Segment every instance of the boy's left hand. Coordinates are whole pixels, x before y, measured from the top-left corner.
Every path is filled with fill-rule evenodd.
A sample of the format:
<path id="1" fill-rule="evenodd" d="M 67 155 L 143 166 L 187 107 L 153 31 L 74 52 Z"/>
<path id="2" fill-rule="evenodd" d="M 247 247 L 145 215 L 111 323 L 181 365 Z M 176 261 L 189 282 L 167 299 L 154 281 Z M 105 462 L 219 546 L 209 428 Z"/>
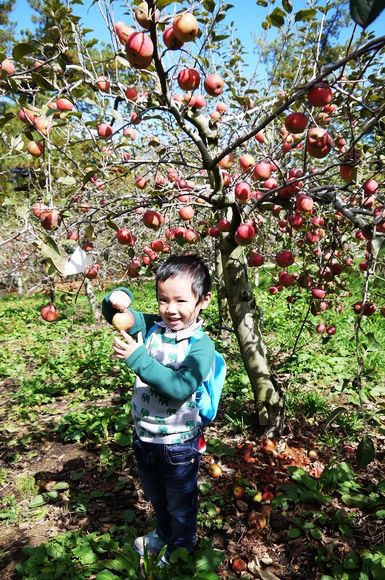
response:
<path id="1" fill-rule="evenodd" d="M 113 347 L 117 358 L 125 360 L 140 346 L 143 344 L 143 340 L 141 332 L 139 333 L 136 341 L 126 332 L 123 330 L 119 333 L 125 338 L 124 342 L 121 338 L 117 337 L 114 338 Z"/>

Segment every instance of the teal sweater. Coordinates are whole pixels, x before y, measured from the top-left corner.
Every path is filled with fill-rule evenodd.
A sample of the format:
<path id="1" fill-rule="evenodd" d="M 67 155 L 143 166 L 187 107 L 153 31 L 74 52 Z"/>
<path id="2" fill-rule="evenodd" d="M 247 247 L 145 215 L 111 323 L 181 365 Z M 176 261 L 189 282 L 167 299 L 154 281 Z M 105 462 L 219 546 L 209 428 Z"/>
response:
<path id="1" fill-rule="evenodd" d="M 165 326 L 158 315 L 144 314 L 130 307 L 135 319 L 135 325 L 128 331 L 131 336 L 141 332 L 145 338 L 148 331 L 156 322 L 162 323 L 157 333 L 132 353 L 125 362 L 138 375 L 134 389 L 132 403 L 132 411 L 138 435 L 144 440 L 152 440 L 156 442 L 174 443 L 189 439 L 197 433 L 200 423 L 199 413 L 195 401 L 195 392 L 209 373 L 214 359 L 214 342 L 206 335 L 189 345 L 189 338 L 201 322 L 196 323 L 185 329 L 175 332 Z M 103 299 L 102 310 L 107 321 L 111 322 L 115 311 L 109 302 L 110 293 Z M 121 287 L 115 290 L 123 290 L 133 299 L 131 292 L 127 288 Z"/>

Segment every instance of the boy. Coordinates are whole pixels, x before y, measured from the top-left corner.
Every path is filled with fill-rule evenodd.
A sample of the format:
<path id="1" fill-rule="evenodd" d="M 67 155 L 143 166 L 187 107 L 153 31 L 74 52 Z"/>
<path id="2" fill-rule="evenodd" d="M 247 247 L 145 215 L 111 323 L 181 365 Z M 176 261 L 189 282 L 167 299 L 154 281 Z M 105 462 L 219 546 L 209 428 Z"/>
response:
<path id="1" fill-rule="evenodd" d="M 114 314 L 129 309 L 134 316 L 135 323 L 127 332 L 120 331 L 125 340 L 116 337 L 113 346 L 116 355 L 135 371 L 137 376 L 132 395 L 131 411 L 134 421 L 133 446 L 143 491 L 152 503 L 156 517 L 156 530 L 134 540 L 134 549 L 143 556 L 145 546 L 149 552 L 157 552 L 166 544 L 165 562 L 169 559 L 171 552 L 178 547 L 185 547 L 191 554 L 196 540 L 198 491 L 197 482 L 200 459 L 198 445 L 201 423 L 195 397 L 196 390 L 207 376 L 214 360 L 215 346 L 207 335 L 190 343 L 189 339 L 197 328 L 202 327 L 202 321 L 199 317 L 200 312 L 209 305 L 211 298 L 211 278 L 207 267 L 198 255 L 183 255 L 169 257 L 156 271 L 156 291 L 159 315 L 148 315 L 131 309 L 132 294 L 128 289 L 119 288 L 108 295 L 103 302 L 103 314 L 110 323 Z M 156 322 L 155 328 L 146 339 L 145 345 L 132 339 L 132 335 L 145 336 Z"/>

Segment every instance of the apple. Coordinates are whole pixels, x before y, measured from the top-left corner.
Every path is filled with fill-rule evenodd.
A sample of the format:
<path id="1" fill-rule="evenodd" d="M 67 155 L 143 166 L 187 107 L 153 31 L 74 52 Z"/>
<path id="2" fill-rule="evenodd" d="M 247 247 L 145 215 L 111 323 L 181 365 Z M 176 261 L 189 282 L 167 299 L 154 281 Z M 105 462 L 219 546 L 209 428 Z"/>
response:
<path id="1" fill-rule="evenodd" d="M 137 176 L 135 180 L 135 184 L 137 188 L 142 190 L 146 188 L 148 181 L 144 176 Z"/>
<path id="2" fill-rule="evenodd" d="M 113 134 L 114 130 L 112 126 L 106 123 L 101 123 L 97 128 L 97 133 L 100 138 L 106 139 L 110 138 Z"/>
<path id="3" fill-rule="evenodd" d="M 70 111 L 73 109 L 74 105 L 69 99 L 62 97 L 57 100 L 56 105 L 57 109 L 61 111 Z"/>
<path id="4" fill-rule="evenodd" d="M 207 93 L 211 96 L 218 96 L 222 93 L 224 86 L 224 82 L 221 76 L 215 73 L 214 73 L 207 76 L 204 81 L 204 87 Z"/>
<path id="5" fill-rule="evenodd" d="M 322 158 L 326 156 L 330 151 L 333 143 L 332 139 L 325 129 L 318 127 L 312 127 L 308 132 L 306 139 L 306 147 L 309 154 L 310 155 L 317 158 Z"/>
<path id="6" fill-rule="evenodd" d="M 246 182 L 241 181 L 237 184 L 235 188 L 235 197 L 239 204 L 245 204 L 250 200 L 251 194 L 251 190 L 250 185 Z"/>
<path id="7" fill-rule="evenodd" d="M 215 479 L 221 477 L 222 473 L 222 470 L 220 466 L 219 465 L 215 463 L 211 463 L 208 467 L 208 472 L 211 477 Z"/>
<path id="8" fill-rule="evenodd" d="M 34 216 L 38 218 L 40 218 L 42 212 L 45 210 L 49 209 L 49 207 L 43 203 L 41 202 L 36 202 L 31 208 L 31 210 Z"/>
<path id="9" fill-rule="evenodd" d="M 7 75 L 13 75 L 15 72 L 15 67 L 13 61 L 7 58 L 5 58 L 0 64 L 0 71 L 4 71 Z"/>
<path id="10" fill-rule="evenodd" d="M 218 229 L 222 232 L 229 232 L 231 229 L 231 222 L 225 218 L 223 218 L 219 220 L 217 224 Z"/>
<path id="11" fill-rule="evenodd" d="M 271 164 L 268 162 L 263 161 L 258 163 L 254 166 L 253 175 L 254 179 L 262 181 L 269 179 L 271 175 L 272 171 Z"/>
<path id="12" fill-rule="evenodd" d="M 246 171 L 251 168 L 255 165 L 255 160 L 253 156 L 249 154 L 245 154 L 240 156 L 239 162 L 242 170 Z"/>
<path id="13" fill-rule="evenodd" d="M 70 232 L 69 232 L 67 236 L 67 239 L 73 241 L 77 241 L 78 239 L 78 232 L 74 230 Z"/>
<path id="14" fill-rule="evenodd" d="M 130 36 L 135 32 L 134 29 L 128 26 L 123 22 L 119 21 L 114 24 L 114 29 L 119 39 L 122 44 L 125 44 Z"/>
<path id="15" fill-rule="evenodd" d="M 47 304 L 41 308 L 40 313 L 43 319 L 48 322 L 52 322 L 57 320 L 59 316 L 59 312 L 55 305 L 53 304 Z"/>
<path id="16" fill-rule="evenodd" d="M 180 42 L 194 41 L 198 33 L 198 22 L 194 15 L 190 13 L 186 12 L 175 16 L 172 24 L 175 35 Z"/>
<path id="17" fill-rule="evenodd" d="M 234 154 L 232 153 L 228 153 L 220 160 L 218 164 L 220 168 L 224 169 L 228 169 L 231 168 L 235 161 Z"/>
<path id="18" fill-rule="evenodd" d="M 282 250 L 276 254 L 276 259 L 275 257 L 276 262 L 279 267 L 287 267 L 293 264 L 295 260 L 295 257 L 290 250 Z"/>
<path id="19" fill-rule="evenodd" d="M 149 209 L 145 211 L 143 215 L 142 220 L 145 226 L 151 229 L 157 230 L 161 226 L 164 221 L 164 219 L 163 215 L 159 212 L 158 211 Z"/>
<path id="20" fill-rule="evenodd" d="M 181 89 L 186 91 L 198 89 L 200 82 L 200 77 L 199 73 L 196 69 L 190 68 L 184 68 L 178 73 L 177 81 Z"/>
<path id="21" fill-rule="evenodd" d="M 137 68 L 147 68 L 151 62 L 154 50 L 153 42 L 149 36 L 142 32 L 134 32 L 128 39 L 125 46 L 126 54 L 130 64 Z"/>
<path id="22" fill-rule="evenodd" d="M 292 274 L 286 271 L 280 271 L 279 274 L 278 279 L 279 277 L 279 283 L 284 287 L 288 287 L 292 286 L 295 282 L 296 281 L 296 277 Z"/>
<path id="23" fill-rule="evenodd" d="M 262 144 L 265 143 L 266 140 L 263 132 L 261 131 L 260 131 L 255 134 L 255 139 L 257 142 Z"/>
<path id="24" fill-rule="evenodd" d="M 357 169 L 354 165 L 342 164 L 339 167 L 339 172 L 341 179 L 347 183 L 350 183 L 356 179 L 357 173 Z"/>
<path id="25" fill-rule="evenodd" d="M 60 226 L 61 218 L 60 213 L 55 209 L 51 208 L 47 208 L 42 210 L 39 217 L 42 227 L 47 230 L 54 230 L 59 224 Z"/>
<path id="26" fill-rule="evenodd" d="M 379 187 L 379 183 L 376 180 L 372 179 L 367 179 L 362 185 L 363 190 L 366 196 L 367 195 L 371 195 L 376 192 Z"/>
<path id="27" fill-rule="evenodd" d="M 141 2 L 134 10 L 135 17 L 139 25 L 148 30 L 150 29 L 152 20 L 152 14 L 153 13 L 149 12 L 147 2 Z M 155 10 L 154 17 L 153 19 L 155 22 L 159 20 L 159 10 Z"/>
<path id="28" fill-rule="evenodd" d="M 127 265 L 126 272 L 127 276 L 131 278 L 135 278 L 139 277 L 140 273 L 141 263 L 140 258 L 134 258 L 133 260 L 129 261 Z"/>
<path id="29" fill-rule="evenodd" d="M 103 76 L 99 77 L 98 77 L 95 84 L 98 89 L 102 92 L 107 92 L 110 90 L 111 84 L 110 80 L 105 77 L 101 77 Z"/>
<path id="30" fill-rule="evenodd" d="M 166 47 L 170 50 L 176 50 L 181 48 L 184 44 L 184 42 L 178 39 L 176 35 L 172 24 L 171 26 L 166 27 L 163 33 L 163 41 Z"/>
<path id="31" fill-rule="evenodd" d="M 210 237 L 217 238 L 220 236 L 220 229 L 216 226 L 212 226 L 208 228 L 208 234 Z"/>
<path id="32" fill-rule="evenodd" d="M 134 246 L 136 242 L 137 237 L 133 235 L 128 228 L 123 227 L 118 229 L 117 234 L 117 239 L 120 244 L 125 245 Z"/>
<path id="33" fill-rule="evenodd" d="M 187 221 L 191 220 L 195 213 L 195 212 L 192 206 L 184 206 L 179 209 L 179 214 L 181 218 L 185 221 Z"/>
<path id="34" fill-rule="evenodd" d="M 233 496 L 237 499 L 242 499 L 245 495 L 245 488 L 241 485 L 236 485 L 233 489 Z"/>
<path id="35" fill-rule="evenodd" d="M 160 239 L 155 239 L 157 240 L 152 240 L 150 243 L 151 249 L 156 252 L 162 252 L 164 251 L 165 243 Z"/>
<path id="36" fill-rule="evenodd" d="M 366 302 L 363 304 L 362 311 L 363 315 L 366 316 L 370 316 L 374 314 L 376 312 L 377 308 L 375 303 L 371 302 Z"/>
<path id="37" fill-rule="evenodd" d="M 304 132 L 307 126 L 308 120 L 307 116 L 303 113 L 299 112 L 295 112 L 288 115 L 285 119 L 285 127 L 290 133 L 295 134 L 299 134 Z"/>
<path id="38" fill-rule="evenodd" d="M 238 227 L 235 233 L 235 240 L 238 245 L 246 245 L 250 244 L 253 240 L 255 236 L 255 229 L 251 224 L 245 223 L 238 226 Z"/>
<path id="39" fill-rule="evenodd" d="M 292 214 L 288 217 L 288 221 L 290 225 L 293 229 L 298 229 L 302 227 L 304 223 L 304 219 L 301 215 L 297 214 Z"/>
<path id="40" fill-rule="evenodd" d="M 135 102 L 137 100 L 138 96 L 138 92 L 136 88 L 137 87 L 129 86 L 124 90 L 124 93 L 127 98 L 128 99 Z"/>
<path id="41" fill-rule="evenodd" d="M 220 113 L 221 114 L 226 112 L 227 110 L 227 105 L 225 103 L 221 102 L 220 102 L 216 104 L 216 111 Z"/>
<path id="42" fill-rule="evenodd" d="M 33 123 L 35 127 L 41 134 L 46 135 L 48 134 L 51 129 L 52 125 L 52 119 L 48 118 L 44 115 L 39 115 L 41 116 L 34 116 L 34 118 Z"/>
<path id="43" fill-rule="evenodd" d="M 43 155 L 44 151 L 44 142 L 30 141 L 29 141 L 27 145 L 27 151 L 34 157 L 39 157 Z"/>
<path id="44" fill-rule="evenodd" d="M 315 107 L 323 107 L 331 102 L 333 93 L 331 87 L 326 83 L 317 83 L 308 90 L 307 97 L 309 104 Z"/>
<path id="45" fill-rule="evenodd" d="M 18 116 L 21 121 L 26 124 L 34 124 L 35 116 L 33 112 L 25 108 L 23 108 L 18 111 Z"/>
<path id="46" fill-rule="evenodd" d="M 306 213 L 312 213 L 314 207 L 314 203 L 313 199 L 309 196 L 302 194 L 298 196 L 296 202 L 296 207 L 299 212 Z"/>
<path id="47" fill-rule="evenodd" d="M 330 325 L 332 326 L 327 327 L 326 332 L 329 336 L 335 335 L 336 333 L 336 327 L 334 325 Z"/>
<path id="48" fill-rule="evenodd" d="M 112 319 L 112 324 L 115 330 L 119 331 L 124 330 L 126 331 L 133 327 L 135 323 L 135 318 L 132 312 L 128 311 L 126 312 L 119 312 L 114 315 Z"/>
<path id="49" fill-rule="evenodd" d="M 84 274 L 86 278 L 91 279 L 91 280 L 96 278 L 98 275 L 100 269 L 100 265 L 96 263 L 89 266 L 84 270 Z"/>
<path id="50" fill-rule="evenodd" d="M 313 298 L 322 300 L 325 296 L 326 295 L 326 291 L 324 289 L 317 287 L 311 289 L 311 293 Z"/>
<path id="51" fill-rule="evenodd" d="M 326 332 L 326 327 L 325 323 L 318 323 L 316 327 L 316 332 L 320 334 L 322 334 Z"/>
<path id="52" fill-rule="evenodd" d="M 263 265 L 264 263 L 264 256 L 255 250 L 250 250 L 247 260 L 250 267 L 259 267 Z"/>

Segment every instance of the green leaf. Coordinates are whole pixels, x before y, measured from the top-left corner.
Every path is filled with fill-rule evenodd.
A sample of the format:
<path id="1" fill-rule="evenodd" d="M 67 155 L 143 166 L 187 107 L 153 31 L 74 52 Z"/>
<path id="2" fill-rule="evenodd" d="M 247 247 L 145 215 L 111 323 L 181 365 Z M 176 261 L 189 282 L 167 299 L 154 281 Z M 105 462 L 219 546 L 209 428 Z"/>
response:
<path id="1" fill-rule="evenodd" d="M 284 9 L 287 13 L 291 13 L 293 8 L 292 4 L 290 0 L 282 0 L 282 5 Z"/>
<path id="2" fill-rule="evenodd" d="M 50 236 L 46 236 L 45 240 L 37 239 L 32 243 L 37 246 L 38 246 L 43 256 L 49 260 L 50 260 L 55 269 L 60 273 L 63 274 L 66 260 L 66 257 L 62 256 L 58 247 L 55 241 Z"/>
<path id="3" fill-rule="evenodd" d="M 0 117 L 0 128 L 1 128 L 7 124 L 11 119 L 14 119 L 14 114 L 12 113 L 7 113 Z"/>
<path id="4" fill-rule="evenodd" d="M 290 539 L 294 539 L 300 537 L 301 535 L 301 530 L 297 528 L 290 528 L 287 533 L 287 537 Z"/>
<path id="5" fill-rule="evenodd" d="M 162 9 L 170 5 L 171 4 L 180 3 L 183 1 L 181 0 L 157 0 L 156 2 L 156 6 L 158 9 Z"/>
<path id="6" fill-rule="evenodd" d="M 215 1 L 213 0 L 204 0 L 203 5 L 203 6 L 207 11 L 211 13 L 214 11 L 215 7 Z"/>
<path id="7" fill-rule="evenodd" d="M 357 466 L 361 469 L 365 467 L 374 460 L 375 456 L 375 449 L 373 441 L 368 435 L 364 435 L 358 446 L 356 454 L 356 458 Z"/>
<path id="8" fill-rule="evenodd" d="M 97 556 L 93 551 L 89 545 L 81 545 L 77 547 L 73 550 L 73 552 L 74 556 L 79 559 L 80 562 L 84 565 L 89 565 L 93 563 L 97 560 Z"/>
<path id="9" fill-rule="evenodd" d="M 119 432 L 114 434 L 114 441 L 120 446 L 125 447 L 130 445 L 132 441 L 132 436 L 125 433 L 124 433 Z"/>
<path id="10" fill-rule="evenodd" d="M 356 23 L 365 28 L 375 20 L 383 10 L 385 7 L 385 0 L 350 0 L 350 13 L 352 18 Z"/>
<path id="11" fill-rule="evenodd" d="M 119 226 L 114 222 L 111 220 L 109 220 L 106 222 L 108 227 L 109 227 L 115 231 L 117 231 L 119 230 Z"/>
<path id="12" fill-rule="evenodd" d="M 344 407 L 337 407 L 330 413 L 326 420 L 324 425 L 324 429 L 326 429 L 333 421 L 337 416 L 345 412 L 347 412 L 347 409 Z"/>
<path id="13" fill-rule="evenodd" d="M 26 43 L 22 43 L 18 44 L 13 48 L 12 55 L 15 60 L 19 60 L 25 56 L 29 54 L 31 54 L 39 50 L 39 46 L 35 43 L 31 42 L 24 42 Z"/>
<path id="14" fill-rule="evenodd" d="M 34 83 L 38 86 L 49 91 L 55 91 L 58 89 L 53 85 L 44 77 L 40 74 L 35 72 L 32 73 L 31 74 L 31 78 Z"/>
<path id="15" fill-rule="evenodd" d="M 102 570 L 96 575 L 95 580 L 119 580 L 120 577 L 117 576 L 111 572 L 107 570 Z"/>
<path id="16" fill-rule="evenodd" d="M 267 17 L 267 19 L 271 24 L 272 25 L 279 28 L 283 26 L 285 22 L 286 13 L 281 9 L 279 8 L 275 8 L 271 14 Z"/>
<path id="17" fill-rule="evenodd" d="M 295 22 L 298 22 L 311 20 L 316 17 L 317 11 L 314 9 L 305 9 L 303 10 L 299 10 L 295 15 Z"/>
<path id="18" fill-rule="evenodd" d="M 320 529 L 319 528 L 315 528 L 310 530 L 310 533 L 314 539 L 319 540 L 323 539 L 322 538 L 322 533 Z"/>

